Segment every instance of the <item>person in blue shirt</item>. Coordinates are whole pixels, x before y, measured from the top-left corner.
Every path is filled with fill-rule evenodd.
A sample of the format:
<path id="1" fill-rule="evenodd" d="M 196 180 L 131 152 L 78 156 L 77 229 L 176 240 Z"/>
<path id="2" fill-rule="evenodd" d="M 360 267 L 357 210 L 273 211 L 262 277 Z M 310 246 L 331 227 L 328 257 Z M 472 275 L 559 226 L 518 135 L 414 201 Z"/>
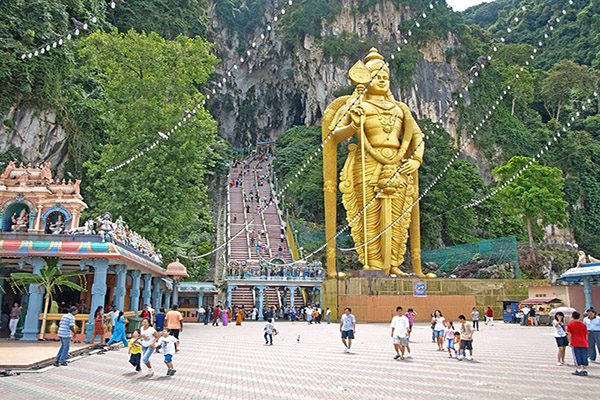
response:
<path id="1" fill-rule="evenodd" d="M 595 361 L 598 353 L 600 353 L 600 318 L 597 314 L 597 312 L 591 308 L 587 310 L 587 315 L 583 321 L 587 328 L 588 332 L 588 356 L 591 361 Z"/>
<path id="2" fill-rule="evenodd" d="M 161 332 L 164 328 L 164 323 L 166 315 L 165 310 L 164 308 L 160 308 L 159 312 L 155 316 L 155 329 L 159 332 Z"/>

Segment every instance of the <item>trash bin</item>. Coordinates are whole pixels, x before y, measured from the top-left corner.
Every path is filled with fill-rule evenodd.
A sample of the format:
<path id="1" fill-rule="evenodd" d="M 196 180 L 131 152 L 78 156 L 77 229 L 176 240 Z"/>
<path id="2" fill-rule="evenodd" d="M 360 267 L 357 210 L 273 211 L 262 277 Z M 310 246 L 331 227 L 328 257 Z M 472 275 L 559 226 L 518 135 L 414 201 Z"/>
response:
<path id="1" fill-rule="evenodd" d="M 128 322 L 126 328 L 126 333 L 128 334 L 132 334 L 134 330 L 139 329 L 141 324 L 142 318 L 140 317 L 131 317 L 127 318 Z"/>

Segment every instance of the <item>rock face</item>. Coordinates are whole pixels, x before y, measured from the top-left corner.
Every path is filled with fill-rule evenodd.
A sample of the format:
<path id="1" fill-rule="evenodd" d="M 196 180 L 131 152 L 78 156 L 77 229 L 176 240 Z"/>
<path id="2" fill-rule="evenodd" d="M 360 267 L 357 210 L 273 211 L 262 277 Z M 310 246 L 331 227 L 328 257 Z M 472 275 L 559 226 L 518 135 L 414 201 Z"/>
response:
<path id="1" fill-rule="evenodd" d="M 212 110 L 220 125 L 221 132 L 236 146 L 253 144 L 258 140 L 274 140 L 281 133 L 295 124 L 319 124 L 322 115 L 329 102 L 333 100 L 333 92 L 349 86 L 348 69 L 357 59 L 332 59 L 324 54 L 320 41 L 310 36 L 305 36 L 304 41 L 291 47 L 284 45 L 283 34 L 272 19 L 277 12 L 270 1 L 267 5 L 266 19 L 274 26 L 267 32 L 262 25 L 253 35 L 241 37 L 232 34 L 224 27 L 215 38 L 217 51 L 224 62 L 218 72 L 226 80 L 218 83 L 223 87 L 214 87 L 217 99 Z M 445 37 L 430 42 L 420 49 L 420 58 L 410 87 L 401 93 L 398 89 L 398 77 L 392 76 L 392 89 L 396 98 L 405 102 L 420 117 L 428 117 L 435 121 L 440 120 L 452 102 L 452 94 L 464 86 L 464 78 L 456 63 L 447 60 L 446 52 L 461 45 L 455 35 L 449 32 Z M 395 51 L 401 40 L 396 28 L 400 22 L 412 19 L 420 10 L 398 5 L 392 0 L 378 0 L 364 13 L 355 12 L 358 1 L 344 0 L 339 12 L 332 21 L 322 28 L 321 38 L 337 36 L 344 32 L 359 38 L 376 37 L 379 42 L 386 43 L 386 48 L 379 49 L 389 61 L 390 51 Z M 457 115 L 453 110 L 444 121 L 446 127 L 456 138 Z M 212 24 L 218 29 L 218 24 Z M 474 157 L 476 150 L 472 149 Z"/>
<path id="2" fill-rule="evenodd" d="M 7 151 L 12 145 L 20 150 L 26 162 L 37 163 L 49 161 L 57 168 L 59 178 L 66 159 L 66 151 L 67 135 L 64 129 L 57 121 L 56 114 L 52 111 L 42 111 L 27 107 L 13 108 L 1 116 L 0 133 L 0 153 Z"/>

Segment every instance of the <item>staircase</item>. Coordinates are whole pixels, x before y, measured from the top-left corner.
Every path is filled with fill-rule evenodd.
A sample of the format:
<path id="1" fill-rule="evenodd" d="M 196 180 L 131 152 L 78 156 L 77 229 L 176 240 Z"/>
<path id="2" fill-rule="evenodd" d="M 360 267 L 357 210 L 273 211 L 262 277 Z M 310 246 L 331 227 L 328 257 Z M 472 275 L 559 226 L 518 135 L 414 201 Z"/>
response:
<path id="1" fill-rule="evenodd" d="M 232 291 L 232 305 L 240 307 L 243 305 L 246 309 L 251 310 L 254 305 L 254 300 L 252 291 L 252 287 L 238 287 Z"/>

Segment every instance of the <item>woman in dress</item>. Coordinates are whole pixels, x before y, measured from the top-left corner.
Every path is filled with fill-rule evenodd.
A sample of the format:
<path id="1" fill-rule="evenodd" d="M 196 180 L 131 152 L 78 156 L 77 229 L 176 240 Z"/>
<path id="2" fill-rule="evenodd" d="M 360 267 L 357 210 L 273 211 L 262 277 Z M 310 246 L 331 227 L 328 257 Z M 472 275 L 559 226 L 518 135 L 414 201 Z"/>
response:
<path id="1" fill-rule="evenodd" d="M 96 336 L 99 335 L 100 338 L 99 341 L 101 345 L 104 341 L 104 328 L 103 323 L 104 321 L 103 306 L 98 306 L 94 314 L 94 329 L 90 344 L 94 344 Z"/>
<path id="2" fill-rule="evenodd" d="M 244 309 L 242 308 L 238 308 L 236 315 L 236 326 L 241 326 L 244 316 Z"/>
<path id="3" fill-rule="evenodd" d="M 229 315 L 229 309 L 225 308 L 227 309 L 224 309 L 221 316 L 222 320 L 223 326 L 227 326 L 228 325 Z"/>
<path id="4" fill-rule="evenodd" d="M 557 366 L 565 365 L 565 354 L 566 348 L 569 344 L 565 325 L 564 320 L 564 314 L 561 312 L 557 312 L 552 323 L 555 331 L 554 336 L 558 347 L 557 360 Z"/>
<path id="5" fill-rule="evenodd" d="M 126 337 L 125 326 L 125 319 L 123 311 L 121 311 L 118 316 L 115 320 L 115 324 L 112 335 L 110 339 L 107 344 L 110 345 L 117 342 L 121 341 L 125 347 L 128 347 L 128 342 Z"/>

